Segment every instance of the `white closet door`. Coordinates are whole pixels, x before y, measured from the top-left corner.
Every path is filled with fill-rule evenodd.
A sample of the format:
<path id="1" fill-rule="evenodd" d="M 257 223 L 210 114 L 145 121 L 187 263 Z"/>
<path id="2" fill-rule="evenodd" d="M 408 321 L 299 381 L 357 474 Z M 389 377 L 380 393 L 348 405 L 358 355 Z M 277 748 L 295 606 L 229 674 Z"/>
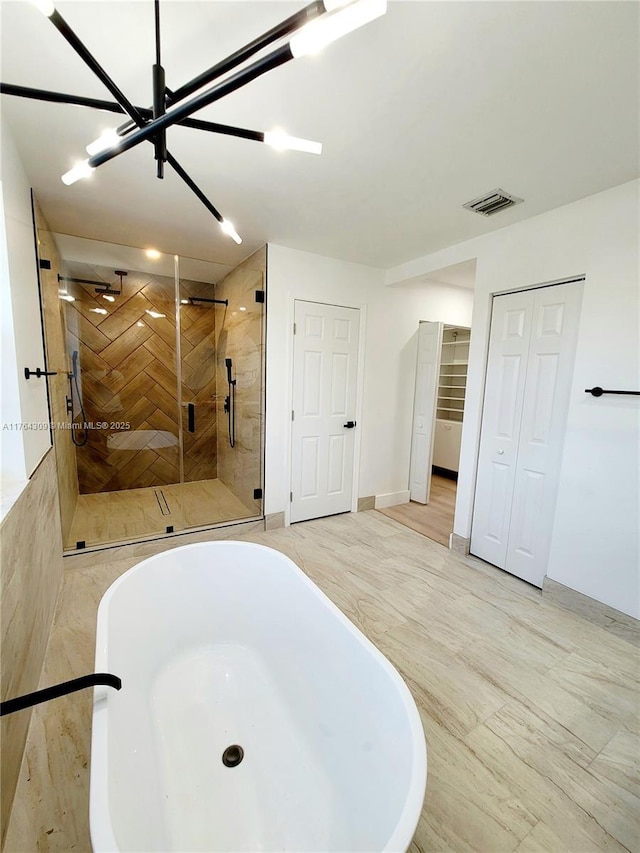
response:
<path id="1" fill-rule="evenodd" d="M 494 299 L 470 552 L 539 587 L 546 573 L 577 339 L 582 283 L 571 283 L 500 296 Z"/>
<path id="2" fill-rule="evenodd" d="M 443 323 L 421 321 L 419 325 L 418 345 L 410 468 L 410 500 L 426 504 L 429 498 L 434 437 L 436 399 Z"/>
<path id="3" fill-rule="evenodd" d="M 513 502 L 506 565 L 508 571 L 541 588 L 546 571 L 555 510 L 556 498 L 574 365 L 582 287 L 581 283 L 570 283 L 536 290 L 527 369 L 526 387 L 520 433 Z"/>
<path id="4" fill-rule="evenodd" d="M 291 503 L 291 522 L 351 511 L 352 504 L 355 440 L 359 326 L 359 310 L 296 300 L 294 348 Z"/>
<path id="5" fill-rule="evenodd" d="M 473 554 L 501 568 L 506 568 L 506 561 L 523 402 L 534 298 L 533 290 L 494 297 L 488 361 L 472 530 L 470 549 Z"/>

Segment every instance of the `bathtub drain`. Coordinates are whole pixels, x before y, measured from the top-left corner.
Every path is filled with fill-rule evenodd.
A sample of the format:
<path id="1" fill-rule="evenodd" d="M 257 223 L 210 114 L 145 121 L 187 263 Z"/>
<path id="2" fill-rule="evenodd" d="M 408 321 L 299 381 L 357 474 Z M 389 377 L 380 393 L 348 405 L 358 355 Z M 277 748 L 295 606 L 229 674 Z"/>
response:
<path id="1" fill-rule="evenodd" d="M 244 756 L 244 751 L 242 747 L 238 745 L 231 745 L 224 750 L 222 757 L 223 764 L 228 767 L 234 767 L 240 764 Z"/>

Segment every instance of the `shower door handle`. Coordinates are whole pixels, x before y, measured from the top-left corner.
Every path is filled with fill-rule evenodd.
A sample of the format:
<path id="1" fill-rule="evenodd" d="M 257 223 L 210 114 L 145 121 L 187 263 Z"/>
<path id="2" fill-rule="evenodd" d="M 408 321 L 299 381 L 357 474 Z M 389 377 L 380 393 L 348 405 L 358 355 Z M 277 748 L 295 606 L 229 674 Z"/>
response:
<path id="1" fill-rule="evenodd" d="M 191 434 L 195 432 L 195 404 L 189 402 L 187 406 L 188 422 L 188 430 Z"/>

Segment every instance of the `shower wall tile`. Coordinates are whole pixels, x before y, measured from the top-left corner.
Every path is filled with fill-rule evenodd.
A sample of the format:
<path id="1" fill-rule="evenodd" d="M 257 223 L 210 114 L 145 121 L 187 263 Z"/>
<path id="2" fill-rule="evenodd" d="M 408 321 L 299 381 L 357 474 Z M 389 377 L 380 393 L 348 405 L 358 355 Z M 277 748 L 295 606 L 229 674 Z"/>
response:
<path id="1" fill-rule="evenodd" d="M 217 387 L 216 364 L 216 326 L 219 308 L 213 303 L 180 304 L 181 349 L 182 365 L 182 396 L 183 458 L 185 482 L 217 479 Z M 211 283 L 188 280 L 180 280 L 180 298 L 198 297 L 208 299 L 218 298 L 215 289 Z M 188 403 L 194 404 L 195 432 L 188 432 Z"/>
<path id="2" fill-rule="evenodd" d="M 32 476 L 27 486 L 4 519 L 0 528 L 0 560 L 1 572 L 0 627 L 1 697 L 2 701 L 37 690 L 62 574 L 62 536 L 59 510 L 55 451 L 50 449 Z M 2 757 L 0 783 L 0 821 L 3 843 L 25 746 L 32 711 L 27 710 L 1 718 Z"/>
<path id="3" fill-rule="evenodd" d="M 70 261 L 65 266 L 65 275 L 108 284 L 120 292 L 113 303 L 104 300 L 92 285 L 72 283 L 66 285 L 76 301 L 65 304 L 68 349 L 79 351 L 80 387 L 87 422 L 108 424 L 107 428 L 89 429 L 87 444 L 77 449 L 79 492 L 85 494 L 158 486 L 178 482 L 180 477 L 178 385 L 176 360 L 174 278 L 130 271 L 120 284 L 112 268 Z M 150 317 L 149 310 L 165 316 Z"/>
<path id="4" fill-rule="evenodd" d="M 51 269 L 40 269 L 41 296 L 45 331 L 45 341 L 48 369 L 58 374 L 48 378 L 52 422 L 58 426 L 53 433 L 58 480 L 60 512 L 63 536 L 67 535 L 72 522 L 78 494 L 78 478 L 75 449 L 71 436 L 71 431 L 60 426 L 71 422 L 66 407 L 66 400 L 69 393 L 69 383 L 68 374 L 71 369 L 66 347 L 65 302 L 59 298 L 59 287 L 58 276 L 62 270 L 61 258 L 49 227 L 36 200 L 34 205 L 38 244 L 38 258 L 50 261 Z"/>
<path id="5" fill-rule="evenodd" d="M 219 395 L 218 408 L 218 477 L 240 500 L 257 514 L 261 513 L 262 502 L 253 498 L 254 489 L 262 487 L 262 468 L 264 425 L 262 416 L 264 388 L 263 374 L 264 356 L 264 305 L 256 302 L 255 293 L 265 288 L 266 274 L 266 246 L 244 261 L 216 286 L 216 298 L 229 299 L 229 305 L 219 319 L 217 357 L 217 370 Z M 227 389 L 226 357 L 233 360 L 233 375 L 236 380 L 236 445 L 231 449 L 228 434 L 228 420 L 223 408 Z"/>

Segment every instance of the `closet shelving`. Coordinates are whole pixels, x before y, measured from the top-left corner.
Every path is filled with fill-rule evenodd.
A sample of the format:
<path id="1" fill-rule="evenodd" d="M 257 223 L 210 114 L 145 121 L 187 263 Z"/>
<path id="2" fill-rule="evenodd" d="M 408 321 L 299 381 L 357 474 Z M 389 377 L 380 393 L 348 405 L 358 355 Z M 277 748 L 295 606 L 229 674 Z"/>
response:
<path id="1" fill-rule="evenodd" d="M 440 420 L 444 420 L 456 423 L 462 423 L 465 398 L 469 349 L 470 329 L 466 327 L 443 325 L 436 418 Z"/>

